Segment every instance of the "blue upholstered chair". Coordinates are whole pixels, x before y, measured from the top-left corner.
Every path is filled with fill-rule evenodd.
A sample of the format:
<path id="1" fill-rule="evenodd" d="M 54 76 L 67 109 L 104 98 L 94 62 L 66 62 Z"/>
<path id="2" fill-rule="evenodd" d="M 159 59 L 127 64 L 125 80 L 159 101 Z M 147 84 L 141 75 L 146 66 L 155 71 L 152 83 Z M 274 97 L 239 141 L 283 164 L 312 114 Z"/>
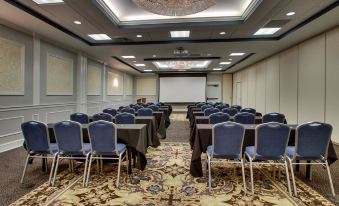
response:
<path id="1" fill-rule="evenodd" d="M 120 111 L 126 107 L 124 106 L 119 106 L 119 109 L 118 110 Z"/>
<path id="2" fill-rule="evenodd" d="M 224 108 L 222 111 L 222 112 L 227 114 L 231 116 L 233 116 L 237 114 L 238 112 L 239 111 L 235 108 Z"/>
<path id="3" fill-rule="evenodd" d="M 155 105 L 150 105 L 147 107 L 153 110 L 151 111 L 159 111 L 159 107 Z"/>
<path id="4" fill-rule="evenodd" d="M 82 129 L 81 124 L 73 121 L 63 121 L 55 124 L 54 126 L 54 130 L 56 141 L 58 145 L 58 156 L 57 156 L 55 169 L 52 184 L 54 186 L 55 181 L 58 170 L 59 161 L 63 159 L 69 159 L 70 161 L 72 171 L 74 171 L 73 160 L 85 159 L 85 164 L 83 182 L 83 186 L 85 186 L 85 177 L 87 172 L 87 168 L 88 160 L 90 153 L 90 143 L 84 143 L 83 140 Z"/>
<path id="5" fill-rule="evenodd" d="M 229 121 L 230 117 L 228 114 L 220 112 L 219 112 L 217 113 L 216 113 L 209 115 L 209 124 L 216 124 Z"/>
<path id="6" fill-rule="evenodd" d="M 330 184 L 331 190 L 333 197 L 335 197 L 335 192 L 330 171 L 328 163 L 327 158 L 328 149 L 331 138 L 332 130 L 332 126 L 326 123 L 314 122 L 303 124 L 298 126 L 296 130 L 295 143 L 296 146 L 291 146 L 287 147 L 287 155 L 291 169 L 294 192 L 295 196 L 297 196 L 297 193 L 293 167 L 294 164 L 316 164 L 321 166 L 326 167 Z M 296 160 L 306 160 L 311 161 L 302 163 L 298 162 L 293 162 Z"/>
<path id="7" fill-rule="evenodd" d="M 201 111 L 204 112 L 205 110 L 209 108 L 213 108 L 213 106 L 211 105 L 205 104 L 207 105 L 203 105 L 201 108 Z"/>
<path id="8" fill-rule="evenodd" d="M 57 155 L 57 144 L 53 143 L 50 143 L 50 140 L 48 132 L 47 125 L 41 122 L 33 121 L 22 123 L 21 127 L 26 146 L 28 152 L 21 180 L 21 184 L 23 183 L 26 172 L 29 159 L 34 158 L 52 158 L 53 160 L 49 178 L 49 185 L 51 182 L 51 180 L 54 169 L 55 162 Z M 46 165 L 47 167 L 47 159 L 44 159 Z"/>
<path id="9" fill-rule="evenodd" d="M 245 177 L 244 164 L 242 152 L 242 148 L 245 131 L 245 128 L 241 124 L 230 122 L 225 122 L 218 124 L 214 125 L 212 129 L 212 145 L 207 147 L 207 151 L 208 175 L 209 173 L 208 180 L 209 190 L 211 190 L 211 162 L 215 159 L 220 159 L 233 160 L 231 161 L 226 161 L 229 163 L 234 163 L 241 164 L 242 170 L 242 175 L 245 194 L 246 192 L 246 184 Z"/>
<path id="10" fill-rule="evenodd" d="M 230 107 L 235 108 L 238 110 L 238 111 L 239 113 L 242 108 L 240 105 L 233 105 Z"/>
<path id="11" fill-rule="evenodd" d="M 263 123 L 273 122 L 284 123 L 285 121 L 285 115 L 278 113 L 268 113 L 269 114 L 265 114 L 263 117 Z"/>
<path id="12" fill-rule="evenodd" d="M 254 114 L 249 113 L 245 112 L 241 112 L 243 113 L 239 113 L 234 116 L 234 121 L 241 124 L 255 124 L 255 118 L 256 118 Z"/>
<path id="13" fill-rule="evenodd" d="M 250 167 L 251 185 L 252 193 L 254 193 L 253 170 L 253 163 L 264 164 L 281 165 L 285 167 L 288 189 L 289 194 L 292 195 L 288 169 L 287 160 L 285 153 L 290 133 L 290 129 L 287 125 L 279 123 L 271 122 L 273 123 L 266 123 L 258 125 L 255 130 L 255 145 L 246 147 L 245 154 L 249 161 Z"/>
<path id="14" fill-rule="evenodd" d="M 116 116 L 117 112 L 117 110 L 112 108 L 107 108 L 103 110 L 103 113 L 106 113 L 112 115 L 113 117 Z"/>
<path id="15" fill-rule="evenodd" d="M 256 115 L 256 110 L 252 108 L 244 108 L 240 110 L 241 113 L 244 112 L 250 113 Z"/>
<path id="16" fill-rule="evenodd" d="M 127 113 L 119 113 L 121 114 L 117 114 L 115 118 L 115 123 L 118 124 L 135 124 L 135 116 L 133 114 Z"/>
<path id="17" fill-rule="evenodd" d="M 89 136 L 91 144 L 91 155 L 89 160 L 89 164 L 87 172 L 85 185 L 87 186 L 88 184 L 91 168 L 91 164 L 94 159 L 100 160 L 107 159 L 115 159 L 119 160 L 118 163 L 118 173 L 116 182 L 116 186 L 119 187 L 120 171 L 121 166 L 121 162 L 128 156 L 122 154 L 126 153 L 126 145 L 121 143 L 117 143 L 117 129 L 115 124 L 110 122 L 104 121 L 97 121 L 89 124 L 88 128 Z M 128 171 L 128 161 L 126 161 L 127 169 Z"/>
<path id="18" fill-rule="evenodd" d="M 225 105 L 218 105 L 214 107 L 218 109 L 221 111 L 226 108 L 229 108 Z"/>
<path id="19" fill-rule="evenodd" d="M 204 116 L 210 116 L 212 114 L 220 112 L 219 109 L 211 107 L 212 108 L 208 108 L 204 110 Z"/>
<path id="20" fill-rule="evenodd" d="M 137 111 L 139 117 L 140 116 L 153 116 L 153 110 L 149 108 L 142 108 Z"/>
<path id="21" fill-rule="evenodd" d="M 113 116 L 107 113 L 97 113 L 99 114 L 94 114 L 92 118 L 94 122 L 95 121 L 102 120 L 112 122 L 113 120 Z"/>
<path id="22" fill-rule="evenodd" d="M 200 108 L 206 104 L 204 103 L 200 103 L 196 104 L 197 108 Z"/>
<path id="23" fill-rule="evenodd" d="M 120 112 L 124 113 L 128 113 L 134 115 L 135 115 L 135 110 L 134 109 L 129 107 L 126 107 L 120 110 L 122 111 Z"/>
<path id="24" fill-rule="evenodd" d="M 70 115 L 70 120 L 73 121 L 77 122 L 81 124 L 88 124 L 89 122 L 89 118 L 87 114 L 81 113 L 74 113 Z"/>
<path id="25" fill-rule="evenodd" d="M 139 105 L 136 105 L 132 107 L 135 111 L 138 111 L 139 109 L 143 108 L 143 107 Z"/>

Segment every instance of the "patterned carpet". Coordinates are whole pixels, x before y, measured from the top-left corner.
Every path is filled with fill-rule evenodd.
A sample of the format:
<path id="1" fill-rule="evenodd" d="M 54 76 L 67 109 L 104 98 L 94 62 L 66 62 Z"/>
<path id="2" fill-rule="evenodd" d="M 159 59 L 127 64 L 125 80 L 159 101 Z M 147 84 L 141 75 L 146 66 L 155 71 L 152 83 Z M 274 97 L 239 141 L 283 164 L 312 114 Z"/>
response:
<path id="1" fill-rule="evenodd" d="M 118 190 L 114 184 L 116 177 L 116 164 L 106 164 L 103 173 L 97 173 L 95 167 L 92 168 L 92 173 L 91 180 L 87 188 L 82 188 L 82 178 L 83 164 L 76 168 L 75 173 L 72 173 L 66 170 L 59 174 L 56 183 L 56 187 L 48 187 L 46 182 L 11 205 L 14 205 L 57 205 L 145 205 L 149 206 L 162 205 L 212 205 L 210 206 L 234 205 L 333 205 L 321 195 L 301 181 L 297 179 L 297 186 L 299 194 L 298 198 L 288 196 L 285 180 L 283 174 L 280 181 L 275 181 L 271 176 L 271 172 L 264 168 L 260 168 L 255 169 L 255 195 L 247 194 L 245 195 L 243 190 L 240 170 L 238 168 L 235 176 L 233 167 L 222 163 L 216 163 L 212 165 L 213 189 L 209 195 L 206 178 L 193 178 L 189 173 L 189 168 L 191 153 L 188 143 L 163 143 L 161 147 L 148 149 L 148 165 L 145 171 L 133 170 L 133 174 L 127 178 L 125 165 L 122 165 L 122 172 L 120 188 Z M 249 171 L 246 167 L 246 174 L 247 186 L 249 186 Z"/>

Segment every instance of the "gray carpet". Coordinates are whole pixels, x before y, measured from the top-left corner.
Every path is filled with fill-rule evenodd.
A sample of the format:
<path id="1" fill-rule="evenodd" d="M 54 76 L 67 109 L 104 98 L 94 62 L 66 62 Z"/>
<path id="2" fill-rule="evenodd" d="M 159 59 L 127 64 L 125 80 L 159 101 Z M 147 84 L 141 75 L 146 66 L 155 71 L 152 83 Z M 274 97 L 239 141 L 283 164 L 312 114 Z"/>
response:
<path id="1" fill-rule="evenodd" d="M 0 205 L 7 205 L 24 195 L 48 180 L 49 173 L 42 172 L 41 167 L 41 160 L 34 161 L 33 167 L 30 164 L 27 174 L 25 183 L 22 187 L 19 182 L 21 176 L 26 155 L 25 151 L 22 147 L 4 153 L 0 153 L 0 160 L 1 164 L 0 175 Z M 167 131 L 167 138 L 161 141 L 172 142 L 188 142 L 189 138 L 189 125 L 187 121 L 185 121 L 181 114 L 174 114 L 171 116 L 172 122 Z M 303 179 L 301 175 L 297 175 L 309 185 L 327 198 L 330 193 L 326 172 L 327 171 L 320 167 L 313 167 L 313 180 L 311 181 Z M 339 193 L 339 160 L 331 166 L 332 176 L 336 192 Z M 334 146 L 338 154 L 339 146 Z M 67 168 L 65 162 L 61 168 Z M 303 169 L 300 174 L 304 174 Z"/>

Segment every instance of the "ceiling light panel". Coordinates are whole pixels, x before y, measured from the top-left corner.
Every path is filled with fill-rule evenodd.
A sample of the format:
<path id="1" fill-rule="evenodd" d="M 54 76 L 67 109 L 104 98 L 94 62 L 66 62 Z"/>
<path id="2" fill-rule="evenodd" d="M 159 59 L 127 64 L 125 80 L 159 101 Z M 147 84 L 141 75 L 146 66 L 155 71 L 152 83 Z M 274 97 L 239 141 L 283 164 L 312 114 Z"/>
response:
<path id="1" fill-rule="evenodd" d="M 221 68 L 215 68 L 212 70 L 217 71 L 219 71 L 223 69 Z"/>
<path id="2" fill-rule="evenodd" d="M 220 65 L 227 65 L 231 64 L 231 62 L 220 62 Z"/>
<path id="3" fill-rule="evenodd" d="M 208 67 L 210 65 L 211 61 L 212 60 L 203 60 L 195 61 L 183 60 L 179 60 L 177 61 L 161 61 L 151 62 L 159 69 L 169 69 L 180 70 L 199 69 L 204 69 Z"/>
<path id="4" fill-rule="evenodd" d="M 233 52 L 235 53 L 231 53 L 230 56 L 242 56 L 246 53 L 240 52 Z"/>
<path id="5" fill-rule="evenodd" d="M 130 55 L 128 56 L 121 56 L 122 58 L 127 59 L 134 59 L 136 57 L 131 55 Z"/>
<path id="6" fill-rule="evenodd" d="M 281 29 L 282 28 L 278 27 L 276 28 L 260 28 L 256 33 L 255 31 L 254 35 L 271 35 L 275 33 Z"/>
<path id="7" fill-rule="evenodd" d="M 34 2 L 38 4 L 53 4 L 64 3 L 64 1 L 62 0 L 31 0 Z"/>
<path id="8" fill-rule="evenodd" d="M 295 15 L 295 12 L 291 11 L 293 12 L 289 12 L 285 15 L 287 16 L 291 16 Z"/>
<path id="9" fill-rule="evenodd" d="M 152 70 L 148 69 L 142 71 L 146 72 L 152 72 Z"/>
<path id="10" fill-rule="evenodd" d="M 171 38 L 186 38 L 190 37 L 190 31 L 170 31 L 170 34 Z"/>
<path id="11" fill-rule="evenodd" d="M 147 66 L 145 64 L 136 64 L 134 65 L 140 67 Z"/>
<path id="12" fill-rule="evenodd" d="M 111 40 L 111 38 L 105 34 L 89 34 L 88 36 L 95 40 L 100 41 L 107 40 Z"/>

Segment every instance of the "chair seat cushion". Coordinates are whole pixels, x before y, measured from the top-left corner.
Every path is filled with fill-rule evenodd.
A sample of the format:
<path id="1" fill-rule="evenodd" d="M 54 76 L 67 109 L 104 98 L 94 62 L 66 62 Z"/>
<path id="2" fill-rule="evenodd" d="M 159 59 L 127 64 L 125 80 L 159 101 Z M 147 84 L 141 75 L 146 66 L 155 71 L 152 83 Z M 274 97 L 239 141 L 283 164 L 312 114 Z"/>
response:
<path id="1" fill-rule="evenodd" d="M 58 152 L 58 147 L 57 143 L 50 143 L 50 145 L 51 153 L 54 154 Z"/>
<path id="2" fill-rule="evenodd" d="M 118 154 L 120 154 L 124 153 L 126 149 L 126 145 L 121 143 L 118 143 L 117 146 L 117 151 L 118 149 L 117 153 L 115 150 L 111 152 L 106 152 L 94 151 L 93 154 L 95 156 L 101 155 L 106 156 L 116 156 L 118 151 Z"/>
<path id="3" fill-rule="evenodd" d="M 258 153 L 256 153 L 255 156 L 255 160 L 280 160 L 284 157 L 280 156 L 265 156 L 261 155 Z M 254 157 L 254 155 L 255 151 L 254 153 L 255 147 L 253 146 L 247 146 L 245 150 L 245 154 L 249 157 L 253 159 Z"/>
<path id="4" fill-rule="evenodd" d="M 322 160 L 325 158 L 322 156 L 313 157 L 307 156 L 301 156 L 298 154 L 296 154 L 295 159 L 300 160 Z M 295 150 L 296 150 L 294 146 L 288 146 L 286 150 L 286 155 L 291 159 L 293 159 L 296 152 Z"/>
<path id="5" fill-rule="evenodd" d="M 213 158 L 217 158 L 230 159 L 240 159 L 240 154 L 231 154 L 233 155 L 227 154 L 220 154 L 214 153 L 213 156 Z M 211 146 L 210 144 L 207 148 L 207 152 L 209 156 L 212 156 L 213 148 L 212 144 Z"/>

